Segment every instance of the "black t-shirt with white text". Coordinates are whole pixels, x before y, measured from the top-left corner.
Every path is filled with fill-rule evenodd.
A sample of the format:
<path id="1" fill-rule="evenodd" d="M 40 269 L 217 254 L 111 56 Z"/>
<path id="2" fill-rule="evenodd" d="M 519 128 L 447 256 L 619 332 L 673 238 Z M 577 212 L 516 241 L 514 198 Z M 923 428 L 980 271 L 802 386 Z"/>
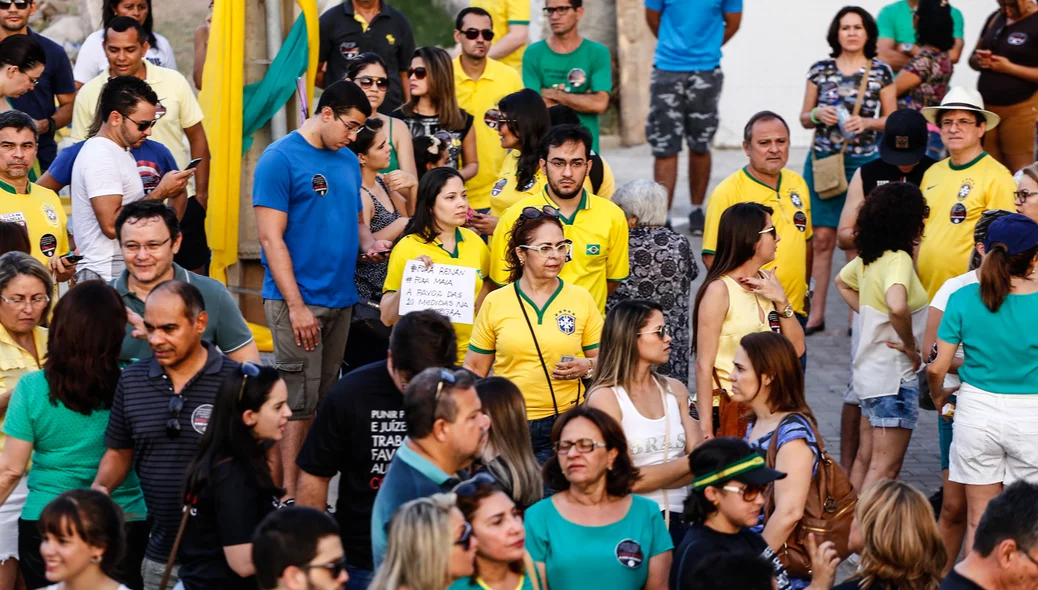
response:
<path id="1" fill-rule="evenodd" d="M 691 575 L 698 564 L 717 554 L 748 553 L 759 556 L 772 565 L 778 590 L 789 590 L 791 586 L 788 575 L 779 558 L 759 534 L 745 528 L 734 534 L 721 533 L 703 525 L 693 524 L 674 553 L 669 584 L 671 590 L 681 590 L 695 587 L 696 582 Z"/>

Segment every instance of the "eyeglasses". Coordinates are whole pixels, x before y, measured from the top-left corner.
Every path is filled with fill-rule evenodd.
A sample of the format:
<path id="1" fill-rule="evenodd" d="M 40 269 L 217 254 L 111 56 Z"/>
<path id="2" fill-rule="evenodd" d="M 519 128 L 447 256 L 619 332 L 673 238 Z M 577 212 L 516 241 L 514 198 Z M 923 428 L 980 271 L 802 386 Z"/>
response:
<path id="1" fill-rule="evenodd" d="M 443 390 L 443 385 L 445 382 L 451 385 L 455 384 L 457 381 L 455 374 L 449 370 L 441 368 L 440 371 L 440 378 L 438 382 L 434 401 L 437 406 Z"/>
<path id="2" fill-rule="evenodd" d="M 582 171 L 587 165 L 587 161 L 579 159 L 570 161 L 568 161 L 561 159 L 551 159 L 548 163 L 553 169 L 562 170 L 568 166 L 577 171 Z"/>
<path id="3" fill-rule="evenodd" d="M 407 69 L 408 78 L 413 77 L 418 80 L 422 80 L 426 78 L 428 72 L 425 67 L 416 67 Z"/>
<path id="4" fill-rule="evenodd" d="M 485 112 L 484 123 L 491 129 L 498 129 L 501 123 L 511 125 L 515 123 L 515 120 L 507 119 L 501 111 L 497 109 L 491 109 Z"/>
<path id="5" fill-rule="evenodd" d="M 539 246 L 518 245 L 520 249 L 535 251 L 543 258 L 550 258 L 553 254 L 557 256 L 569 258 L 572 252 L 572 242 L 567 240 L 554 245 L 546 244 Z"/>
<path id="6" fill-rule="evenodd" d="M 748 484 L 742 488 L 726 485 L 721 488 L 722 489 L 729 492 L 742 494 L 743 501 L 750 502 L 755 500 L 759 497 L 766 487 L 767 486 L 756 484 Z"/>
<path id="7" fill-rule="evenodd" d="M 20 1 L 11 2 L 9 1 L 0 1 L 0 9 L 5 11 L 10 9 L 12 5 L 18 10 L 23 10 L 30 7 L 31 2 L 26 0 L 22 0 Z"/>
<path id="8" fill-rule="evenodd" d="M 172 238 L 168 238 L 160 242 L 151 242 L 144 244 L 139 244 L 135 242 L 130 242 L 121 244 L 121 248 L 128 254 L 135 255 L 143 248 L 148 253 L 153 254 L 158 252 L 163 245 L 170 242 Z"/>
<path id="9" fill-rule="evenodd" d="M 495 485 L 499 482 L 488 472 L 484 471 L 478 473 L 471 478 L 458 484 L 452 489 L 452 493 L 462 497 L 469 497 L 475 494 L 480 485 L 489 484 Z"/>
<path id="10" fill-rule="evenodd" d="M 248 378 L 257 378 L 260 374 L 260 367 L 251 361 L 246 361 L 242 363 L 240 368 L 242 376 L 242 383 L 237 398 L 239 403 L 242 399 L 245 385 Z"/>
<path id="11" fill-rule="evenodd" d="M 20 308 L 24 307 L 27 303 L 34 308 L 42 308 L 49 304 L 50 300 L 49 296 L 45 295 L 37 295 L 30 298 L 27 298 L 19 296 L 13 297 L 9 299 L 0 295 L 0 300 L 13 307 Z"/>
<path id="12" fill-rule="evenodd" d="M 39 78 L 35 78 L 31 76 L 26 72 L 23 70 L 18 70 L 22 72 L 28 78 L 30 85 L 34 88 L 38 85 L 39 81 Z"/>
<path id="13" fill-rule="evenodd" d="M 557 454 L 567 454 L 571 448 L 576 447 L 577 451 L 584 454 L 593 452 L 597 447 L 606 448 L 607 445 L 589 438 L 583 438 L 575 441 L 563 440 L 557 442 L 552 445 Z"/>
<path id="14" fill-rule="evenodd" d="M 979 126 L 979 123 L 977 121 L 964 118 L 958 119 L 943 119 L 940 123 L 940 128 L 950 128 L 954 124 L 961 128 L 964 128 L 972 126 Z"/>
<path id="15" fill-rule="evenodd" d="M 179 422 L 180 413 L 183 409 L 185 402 L 183 395 L 174 395 L 170 400 L 168 408 L 171 417 L 167 420 L 166 427 L 166 434 L 169 439 L 176 439 L 179 435 L 181 430 L 181 426 Z"/>
<path id="16" fill-rule="evenodd" d="M 636 333 L 639 335 L 656 334 L 661 340 L 672 335 L 672 331 L 669 325 L 664 324 L 655 330 L 640 332 Z"/>
<path id="17" fill-rule="evenodd" d="M 132 118 L 127 115 L 123 114 L 122 116 L 126 119 L 137 125 L 137 130 L 142 133 L 152 127 L 158 122 L 158 118 L 150 121 L 141 122 L 136 120 Z"/>
<path id="18" fill-rule="evenodd" d="M 360 131 L 360 129 L 366 125 L 366 121 L 360 124 L 352 124 L 347 122 L 342 119 L 337 115 L 335 115 L 335 119 L 342 123 L 346 129 L 348 134 L 354 134 Z"/>
<path id="19" fill-rule="evenodd" d="M 473 533 L 473 529 L 470 523 L 466 521 L 463 524 L 463 530 L 461 536 L 453 543 L 456 545 L 461 546 L 464 551 L 470 550 L 471 546 L 471 541 Z"/>
<path id="20" fill-rule="evenodd" d="M 475 40 L 481 36 L 487 41 L 492 41 L 495 35 L 493 31 L 489 29 L 484 29 L 482 30 L 472 28 L 462 31 L 458 30 L 469 40 Z"/>
<path id="21" fill-rule="evenodd" d="M 353 81 L 365 90 L 371 89 L 372 85 L 376 86 L 378 90 L 384 91 L 387 90 L 389 85 L 388 78 L 384 77 L 360 76 Z"/>
<path id="22" fill-rule="evenodd" d="M 551 17 L 556 13 L 563 16 L 569 13 L 569 11 L 573 9 L 573 6 L 561 6 L 559 7 L 545 7 L 541 10 L 545 16 Z"/>
<path id="23" fill-rule="evenodd" d="M 1015 204 L 1019 205 L 1023 205 L 1029 197 L 1033 196 L 1038 195 L 1038 191 L 1032 191 L 1024 189 L 1019 189 L 1021 190 L 1014 191 L 1014 200 Z"/>
<path id="24" fill-rule="evenodd" d="M 760 231 L 759 234 L 761 235 L 770 233 L 773 237 L 777 237 L 777 231 L 775 226 L 771 226 Z"/>
<path id="25" fill-rule="evenodd" d="M 1018 548 L 1017 551 L 1022 554 L 1026 557 L 1034 564 L 1038 567 L 1038 560 L 1037 560 L 1029 554 L 1029 552 Z"/>
<path id="26" fill-rule="evenodd" d="M 338 579 L 347 566 L 347 560 L 344 556 L 343 558 L 335 561 L 323 564 L 306 564 L 298 566 L 301 570 L 322 569 L 327 569 L 332 579 Z"/>
<path id="27" fill-rule="evenodd" d="M 540 208 L 532 206 L 525 207 L 521 213 L 521 217 L 526 220 L 532 220 L 544 217 L 559 218 L 560 214 L 557 208 L 546 205 Z"/>

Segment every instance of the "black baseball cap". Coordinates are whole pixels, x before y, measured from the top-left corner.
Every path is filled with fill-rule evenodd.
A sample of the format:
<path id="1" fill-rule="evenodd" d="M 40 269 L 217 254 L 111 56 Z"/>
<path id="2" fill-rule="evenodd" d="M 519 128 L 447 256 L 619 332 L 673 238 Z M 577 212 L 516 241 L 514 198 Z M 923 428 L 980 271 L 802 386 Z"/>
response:
<path id="1" fill-rule="evenodd" d="M 927 121 L 919 111 L 907 108 L 902 108 L 890 114 L 887 119 L 879 149 L 880 158 L 886 163 L 896 166 L 907 166 L 914 165 L 921 161 L 927 149 L 928 139 Z"/>

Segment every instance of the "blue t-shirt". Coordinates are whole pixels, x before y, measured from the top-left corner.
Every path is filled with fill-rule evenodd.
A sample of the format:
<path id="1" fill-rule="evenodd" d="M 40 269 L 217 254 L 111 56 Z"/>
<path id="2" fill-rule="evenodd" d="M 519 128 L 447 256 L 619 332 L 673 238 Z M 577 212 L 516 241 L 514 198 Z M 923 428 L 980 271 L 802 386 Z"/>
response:
<path id="1" fill-rule="evenodd" d="M 725 26 L 724 13 L 741 13 L 743 0 L 645 0 L 645 7 L 661 13 L 654 64 L 657 69 L 674 72 L 684 72 L 712 70 L 719 66 L 722 55 L 721 49 Z"/>
<path id="2" fill-rule="evenodd" d="M 131 153 L 137 162 L 138 170 L 144 186 L 145 194 L 150 193 L 158 184 L 164 174 L 169 171 L 179 170 L 175 160 L 168 148 L 156 141 L 146 139 L 140 147 L 131 149 Z M 63 186 L 67 186 L 71 184 L 73 165 L 85 141 L 74 144 L 62 150 L 54 160 L 48 171 L 53 179 Z"/>
<path id="3" fill-rule="evenodd" d="M 34 88 L 20 97 L 8 99 L 13 108 L 21 111 L 38 120 L 53 116 L 57 109 L 54 97 L 59 94 L 70 94 L 76 92 L 71 63 L 68 56 L 61 45 L 29 29 L 28 34 L 41 44 L 45 55 L 46 63 L 43 72 Z M 55 130 L 51 130 L 44 134 L 40 135 L 38 141 L 38 158 L 42 171 L 47 171 L 57 154 L 57 147 L 54 137 Z"/>
<path id="4" fill-rule="evenodd" d="M 358 221 L 363 206 L 360 197 L 361 176 L 357 157 L 350 149 L 332 150 L 315 148 L 298 132 L 293 132 L 268 146 L 256 166 L 253 193 L 253 206 L 270 208 L 287 213 L 288 217 L 284 240 L 290 254 L 296 281 L 305 304 L 332 308 L 350 307 L 358 302 L 354 273 L 359 251 Z M 270 272 L 266 252 L 262 252 L 262 262 L 266 270 L 262 292 L 263 299 L 284 300 Z"/>
<path id="5" fill-rule="evenodd" d="M 965 357 L 959 373 L 962 382 L 991 393 L 1010 394 L 1038 394 L 1038 332 L 1034 328 L 1038 323 L 1038 294 L 1008 295 L 997 312 L 993 313 L 984 304 L 980 296 L 980 284 L 963 286 L 949 298 L 938 333 L 938 339 L 951 344 L 962 344 Z"/>

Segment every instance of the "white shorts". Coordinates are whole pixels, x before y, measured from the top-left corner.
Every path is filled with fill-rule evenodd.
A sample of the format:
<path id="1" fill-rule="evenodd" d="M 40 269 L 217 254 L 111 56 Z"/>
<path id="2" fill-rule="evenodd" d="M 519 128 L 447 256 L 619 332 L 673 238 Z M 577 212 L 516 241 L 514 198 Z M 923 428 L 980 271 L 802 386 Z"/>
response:
<path id="1" fill-rule="evenodd" d="M 20 517 L 28 495 L 27 476 L 23 476 L 6 501 L 0 507 L 0 564 L 11 558 L 18 559 L 18 521 Z"/>
<path id="2" fill-rule="evenodd" d="M 969 485 L 1010 484 L 1019 480 L 1038 483 L 1038 415 L 1038 394 L 997 394 L 984 391 L 963 382 L 958 393 L 953 428 L 953 438 L 950 451 L 949 477 L 951 481 Z"/>

